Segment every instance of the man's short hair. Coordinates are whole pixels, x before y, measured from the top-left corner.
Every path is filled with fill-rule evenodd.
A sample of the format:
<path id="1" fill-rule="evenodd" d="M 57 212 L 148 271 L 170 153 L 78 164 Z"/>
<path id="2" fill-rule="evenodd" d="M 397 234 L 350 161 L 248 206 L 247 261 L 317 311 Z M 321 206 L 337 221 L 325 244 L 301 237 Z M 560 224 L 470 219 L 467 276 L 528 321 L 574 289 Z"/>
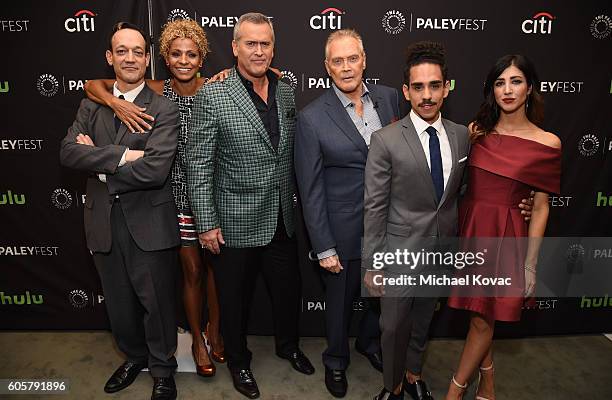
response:
<path id="1" fill-rule="evenodd" d="M 150 43 L 148 35 L 138 26 L 129 22 L 120 21 L 115 24 L 112 28 L 110 34 L 108 38 L 108 50 L 112 51 L 112 39 L 115 33 L 123 29 L 131 29 L 136 31 L 141 34 L 145 42 L 145 54 L 148 54 L 150 49 Z"/>
<path id="2" fill-rule="evenodd" d="M 238 21 L 234 27 L 233 34 L 233 40 L 237 42 L 240 38 L 239 33 L 240 27 L 242 23 L 247 22 L 255 24 L 268 24 L 272 32 L 272 39 L 274 43 L 275 38 L 273 25 L 269 18 L 263 14 L 255 12 L 249 12 L 241 15 Z"/>
<path id="3" fill-rule="evenodd" d="M 346 37 L 354 38 L 358 43 L 362 55 L 365 54 L 363 43 L 362 39 L 359 33 L 354 29 L 342 29 L 332 32 L 328 37 L 325 46 L 325 58 L 327 61 L 329 54 L 329 46 L 334 40 Z"/>
<path id="4" fill-rule="evenodd" d="M 442 73 L 443 81 L 446 82 L 448 73 L 445 56 L 445 48 L 441 43 L 429 41 L 422 41 L 411 44 L 406 50 L 406 66 L 404 72 L 404 83 L 409 86 L 410 72 L 411 67 L 421 64 L 426 63 L 434 64 L 439 66 Z"/>

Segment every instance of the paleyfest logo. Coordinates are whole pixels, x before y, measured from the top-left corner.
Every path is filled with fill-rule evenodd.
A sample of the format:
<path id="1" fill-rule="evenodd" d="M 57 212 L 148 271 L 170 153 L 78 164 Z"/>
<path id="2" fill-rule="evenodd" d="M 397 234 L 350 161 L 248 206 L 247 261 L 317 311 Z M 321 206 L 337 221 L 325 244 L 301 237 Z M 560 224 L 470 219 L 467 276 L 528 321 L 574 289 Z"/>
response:
<path id="1" fill-rule="evenodd" d="M 592 134 L 585 134 L 580 140 L 578 146 L 579 151 L 582 156 L 586 157 L 590 157 L 596 154 L 598 150 L 600 145 L 598 137 Z"/>

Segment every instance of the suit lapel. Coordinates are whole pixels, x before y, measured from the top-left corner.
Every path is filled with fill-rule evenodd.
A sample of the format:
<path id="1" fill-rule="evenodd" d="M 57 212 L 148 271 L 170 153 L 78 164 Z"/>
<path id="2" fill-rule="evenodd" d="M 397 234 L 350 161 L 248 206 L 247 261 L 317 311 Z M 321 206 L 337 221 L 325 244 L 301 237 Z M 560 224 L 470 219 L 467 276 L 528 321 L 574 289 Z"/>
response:
<path id="1" fill-rule="evenodd" d="M 133 103 L 140 107 L 147 108 L 151 101 L 153 93 L 145 83 L 144 87 L 135 99 Z M 117 133 L 113 142 L 115 144 L 119 144 L 122 140 L 128 129 L 125 124 L 121 124 L 121 125 Z"/>
<path id="2" fill-rule="evenodd" d="M 113 143 L 116 137 L 117 133 L 114 126 L 114 114 L 111 108 L 104 106 L 100 106 L 100 111 L 101 115 L 104 126 L 104 130 L 108 138 L 108 143 Z"/>
<path id="3" fill-rule="evenodd" d="M 326 103 L 328 106 L 326 111 L 330 118 L 355 146 L 367 157 L 368 149 L 366 143 L 348 114 L 344 108 L 340 100 L 332 88 L 327 90 L 327 98 Z"/>
<path id="4" fill-rule="evenodd" d="M 277 151 L 278 155 L 282 154 L 287 138 L 288 133 L 285 126 L 286 116 L 285 112 L 284 107 L 285 102 L 283 98 L 283 94 L 281 91 L 281 87 L 280 82 L 276 87 L 276 92 L 275 97 L 277 108 L 278 117 L 279 125 L 279 134 L 280 136 Z"/>
<path id="5" fill-rule="evenodd" d="M 424 151 L 424 150 L 415 128 L 410 118 L 410 113 L 402 119 L 402 127 L 403 125 L 402 133 L 418 165 L 418 169 L 424 181 L 427 188 L 426 190 L 430 193 L 431 199 L 437 203 L 437 199 L 430 171 Z"/>
<path id="6" fill-rule="evenodd" d="M 268 134 L 249 94 L 243 84 L 234 67 L 230 72 L 229 76 L 224 82 L 228 89 L 228 92 L 230 96 L 261 137 L 271 150 L 274 150 Z M 277 97 L 278 95 L 278 86 L 277 88 Z"/>
<path id="7" fill-rule="evenodd" d="M 444 203 L 444 202 L 448 196 L 449 191 L 452 186 L 452 182 L 455 176 L 455 167 L 457 159 L 458 149 L 458 140 L 457 135 L 454 130 L 450 129 L 450 128 L 443 118 L 442 123 L 446 132 L 449 142 L 451 150 L 452 158 L 452 166 L 448 180 L 442 197 L 438 206 Z"/>
<path id="8" fill-rule="evenodd" d="M 375 105 L 379 105 L 375 109 L 379 117 L 382 127 L 384 127 L 391 123 L 393 118 L 392 111 L 386 106 L 383 98 L 380 94 L 376 86 L 372 85 L 366 85 L 370 93 L 370 96 L 374 104 Z"/>

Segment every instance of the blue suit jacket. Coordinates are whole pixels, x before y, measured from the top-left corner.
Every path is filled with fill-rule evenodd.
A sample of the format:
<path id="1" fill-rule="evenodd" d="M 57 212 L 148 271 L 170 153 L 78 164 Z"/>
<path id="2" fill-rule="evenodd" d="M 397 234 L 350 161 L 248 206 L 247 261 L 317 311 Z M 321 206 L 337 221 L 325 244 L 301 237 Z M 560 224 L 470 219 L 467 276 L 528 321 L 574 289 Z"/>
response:
<path id="1" fill-rule="evenodd" d="M 363 235 L 364 175 L 368 151 L 367 145 L 331 87 L 322 95 L 309 104 L 299 113 L 294 152 L 296 177 L 306 225 L 314 252 L 319 253 L 334 247 L 342 260 L 357 259 L 361 258 L 361 239 Z M 399 119 L 399 98 L 397 90 L 385 86 L 366 84 L 383 127 Z"/>

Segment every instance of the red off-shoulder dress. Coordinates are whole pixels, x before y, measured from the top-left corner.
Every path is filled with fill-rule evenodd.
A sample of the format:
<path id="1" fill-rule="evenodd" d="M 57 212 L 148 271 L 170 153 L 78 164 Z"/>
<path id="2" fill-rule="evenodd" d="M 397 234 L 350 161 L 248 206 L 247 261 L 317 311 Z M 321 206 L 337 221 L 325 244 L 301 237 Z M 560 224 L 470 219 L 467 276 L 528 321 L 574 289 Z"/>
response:
<path id="1" fill-rule="evenodd" d="M 450 307 L 478 312 L 491 319 L 503 321 L 520 321 L 522 307 L 525 301 L 523 296 L 525 284 L 524 262 L 527 248 L 527 239 L 512 240 L 513 237 L 528 237 L 528 224 L 524 219 L 518 206 L 522 199 L 528 198 L 531 190 L 552 193 L 560 193 L 561 150 L 534 141 L 510 135 L 488 134 L 478 139 L 472 147 L 468 162 L 468 189 L 459 206 L 459 236 L 467 238 L 499 238 L 497 248 L 490 251 L 485 263 L 486 276 L 512 277 L 512 287 L 502 290 L 503 296 L 490 295 L 490 290 L 485 296 L 471 297 L 450 296 L 447 303 Z"/>

